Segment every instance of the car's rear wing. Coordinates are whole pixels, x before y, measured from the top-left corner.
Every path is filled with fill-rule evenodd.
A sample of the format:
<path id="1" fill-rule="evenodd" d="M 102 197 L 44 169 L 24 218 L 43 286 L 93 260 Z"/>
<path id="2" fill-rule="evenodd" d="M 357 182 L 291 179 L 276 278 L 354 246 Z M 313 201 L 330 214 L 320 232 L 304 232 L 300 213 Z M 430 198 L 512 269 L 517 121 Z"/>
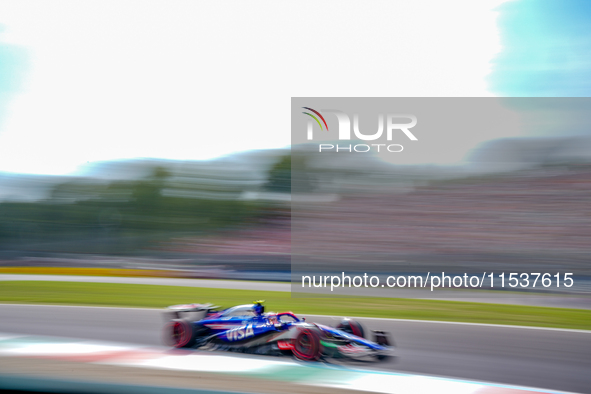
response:
<path id="1" fill-rule="evenodd" d="M 167 307 L 164 314 L 165 320 L 169 320 L 183 318 L 188 318 L 191 320 L 199 320 L 201 319 L 212 311 L 219 307 L 212 304 L 199 304 L 196 303 L 192 304 L 184 304 L 174 305 Z"/>
<path id="2" fill-rule="evenodd" d="M 198 304 L 194 303 L 196 304 L 183 304 L 175 305 L 167 307 L 167 310 L 177 312 L 190 312 L 209 311 L 213 309 L 219 308 L 219 306 L 215 306 L 212 304 Z"/>

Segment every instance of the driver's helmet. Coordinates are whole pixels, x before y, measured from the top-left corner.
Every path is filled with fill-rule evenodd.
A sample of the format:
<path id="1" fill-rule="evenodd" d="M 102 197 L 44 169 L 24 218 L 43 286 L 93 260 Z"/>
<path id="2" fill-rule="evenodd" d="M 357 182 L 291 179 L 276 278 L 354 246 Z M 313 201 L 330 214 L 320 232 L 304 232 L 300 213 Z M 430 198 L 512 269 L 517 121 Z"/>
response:
<path id="1" fill-rule="evenodd" d="M 264 312 L 264 305 L 261 304 L 265 301 L 264 300 L 254 301 L 254 311 L 256 316 L 262 316 Z"/>

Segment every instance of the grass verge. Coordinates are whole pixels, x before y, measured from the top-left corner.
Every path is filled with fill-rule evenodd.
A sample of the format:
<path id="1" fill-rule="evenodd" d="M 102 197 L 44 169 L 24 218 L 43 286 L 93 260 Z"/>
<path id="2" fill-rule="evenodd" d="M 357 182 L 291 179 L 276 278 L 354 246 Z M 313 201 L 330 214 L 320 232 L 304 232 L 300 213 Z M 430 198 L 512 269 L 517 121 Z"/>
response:
<path id="1" fill-rule="evenodd" d="M 0 302 L 40 304 L 55 304 L 158 308 L 175 304 L 195 302 L 209 302 L 224 306 L 248 303 L 258 299 L 265 299 L 267 310 L 280 311 L 291 310 L 300 314 L 315 314 L 429 320 L 549 327 L 591 330 L 591 311 L 587 310 L 446 301 L 359 297 L 355 298 L 291 298 L 290 293 L 283 292 L 183 287 L 171 286 L 97 283 L 22 281 L 0 282 Z"/>

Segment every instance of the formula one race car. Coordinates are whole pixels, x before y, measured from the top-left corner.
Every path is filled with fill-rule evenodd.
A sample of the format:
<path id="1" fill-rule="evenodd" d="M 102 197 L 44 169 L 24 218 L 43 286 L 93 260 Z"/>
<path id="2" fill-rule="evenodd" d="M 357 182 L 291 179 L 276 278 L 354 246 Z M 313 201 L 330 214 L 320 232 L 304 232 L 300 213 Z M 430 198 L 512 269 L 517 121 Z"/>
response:
<path id="1" fill-rule="evenodd" d="M 269 355 L 292 355 L 301 360 L 317 360 L 329 358 L 343 358 L 383 360 L 391 356 L 393 350 L 387 334 L 382 331 L 373 331 L 374 341 L 366 339 L 363 327 L 356 320 L 344 319 L 336 328 L 314 323 L 308 323 L 291 312 L 273 313 L 264 313 L 263 301 L 256 301 L 252 304 L 241 305 L 221 310 L 210 304 L 198 304 L 176 305 L 168 307 L 166 312 L 168 322 L 165 328 L 165 340 L 169 345 L 179 348 L 196 348 L 212 350 L 220 350 Z"/>

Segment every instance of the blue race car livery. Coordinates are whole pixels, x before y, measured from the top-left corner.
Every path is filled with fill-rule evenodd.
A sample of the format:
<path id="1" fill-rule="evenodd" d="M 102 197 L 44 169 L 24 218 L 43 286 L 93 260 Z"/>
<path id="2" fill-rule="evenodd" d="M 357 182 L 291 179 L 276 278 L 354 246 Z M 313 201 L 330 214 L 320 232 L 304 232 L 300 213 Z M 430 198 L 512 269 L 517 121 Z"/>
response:
<path id="1" fill-rule="evenodd" d="M 240 305 L 221 310 L 210 304 L 195 304 L 175 305 L 167 308 L 168 323 L 165 329 L 165 339 L 171 345 L 178 348 L 195 348 L 213 350 L 222 350 L 269 355 L 292 355 L 301 360 L 317 360 L 331 358 L 377 359 L 382 360 L 392 355 L 393 348 L 387 334 L 382 331 L 373 331 L 373 340 L 366 339 L 363 327 L 355 320 L 345 319 L 336 327 L 307 322 L 291 312 L 273 313 L 264 313 L 263 301 L 257 301 L 252 304 Z"/>

